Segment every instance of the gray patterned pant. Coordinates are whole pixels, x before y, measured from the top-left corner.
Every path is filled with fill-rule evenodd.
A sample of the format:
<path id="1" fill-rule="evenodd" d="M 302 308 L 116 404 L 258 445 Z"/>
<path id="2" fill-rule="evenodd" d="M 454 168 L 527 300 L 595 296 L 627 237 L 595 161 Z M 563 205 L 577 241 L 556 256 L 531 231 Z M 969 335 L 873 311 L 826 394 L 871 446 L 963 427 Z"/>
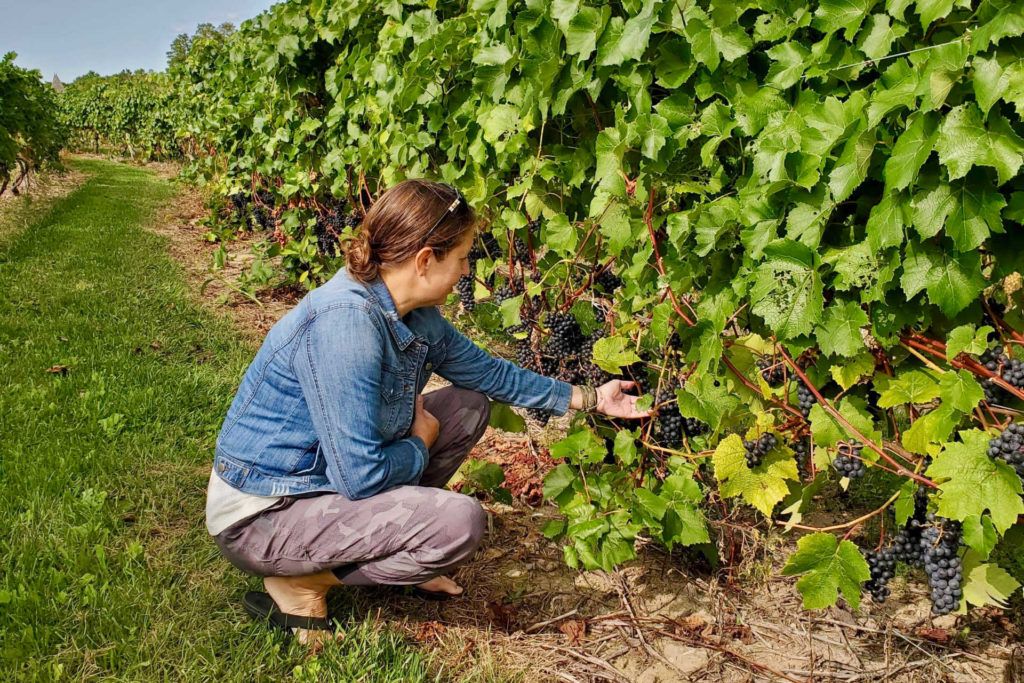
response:
<path id="1" fill-rule="evenodd" d="M 399 486 L 362 500 L 351 501 L 336 493 L 303 498 L 286 497 L 263 512 L 233 525 L 214 537 L 223 555 L 240 570 L 260 576 L 285 576 L 310 574 L 331 569 L 347 585 L 399 584 L 416 584 L 445 573 L 471 557 L 482 540 L 487 516 L 475 498 L 442 489 L 486 430 L 490 410 L 487 396 L 467 389 L 448 387 L 424 394 L 424 407 L 440 421 L 439 437 L 429 451 L 429 460 L 418 486 Z"/>

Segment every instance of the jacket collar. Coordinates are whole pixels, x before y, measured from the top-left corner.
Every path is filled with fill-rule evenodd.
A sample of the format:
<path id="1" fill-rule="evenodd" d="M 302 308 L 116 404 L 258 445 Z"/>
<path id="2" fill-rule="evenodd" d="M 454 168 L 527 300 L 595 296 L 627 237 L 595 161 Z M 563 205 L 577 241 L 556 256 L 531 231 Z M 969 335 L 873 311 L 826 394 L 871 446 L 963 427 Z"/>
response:
<path id="1" fill-rule="evenodd" d="M 379 277 L 366 285 L 372 297 L 379 305 L 393 337 L 400 348 L 404 351 L 409 346 L 416 336 L 412 331 L 400 318 L 390 293 L 384 281 Z"/>

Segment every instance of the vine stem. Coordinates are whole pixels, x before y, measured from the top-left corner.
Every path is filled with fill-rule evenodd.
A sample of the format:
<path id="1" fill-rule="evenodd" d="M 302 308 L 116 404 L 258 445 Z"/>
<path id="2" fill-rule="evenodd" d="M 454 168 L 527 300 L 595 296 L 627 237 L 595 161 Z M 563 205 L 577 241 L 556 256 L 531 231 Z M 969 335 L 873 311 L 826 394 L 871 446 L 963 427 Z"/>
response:
<path id="1" fill-rule="evenodd" d="M 649 234 L 652 243 L 654 254 L 656 258 L 656 266 L 659 273 L 664 278 L 666 274 L 653 227 L 653 216 L 655 193 L 655 189 L 652 184 L 649 194 L 649 198 L 648 205 L 644 214 L 644 222 Z M 670 283 L 666 285 L 668 293 L 675 311 L 689 326 L 695 325 L 695 322 L 681 310 L 679 303 Z"/>
<path id="2" fill-rule="evenodd" d="M 1024 335 L 1018 332 L 1011 327 L 999 316 L 995 312 L 986 298 L 982 303 L 986 311 L 992 319 L 996 326 L 998 332 L 1002 337 L 1004 334 L 1004 328 L 1009 332 L 1014 341 L 1020 343 L 1024 343 Z"/>
<path id="3" fill-rule="evenodd" d="M 780 344 L 778 348 L 781 355 L 797 376 L 815 397 L 824 410 L 840 423 L 851 433 L 893 467 L 900 476 L 906 476 L 932 488 L 938 488 L 934 482 L 907 469 L 886 453 L 882 447 L 866 437 L 843 416 L 824 398 L 813 384 Z M 897 446 L 893 443 L 890 447 L 897 452 Z M 900 454 L 909 461 L 909 454 Z"/>
<path id="4" fill-rule="evenodd" d="M 823 527 L 816 527 L 807 525 L 795 524 L 789 524 L 780 520 L 776 520 L 777 525 L 789 528 L 795 528 L 807 531 L 818 532 L 826 532 L 847 529 L 852 530 L 856 526 L 880 514 L 890 506 L 899 496 L 899 491 L 897 491 L 877 509 L 848 522 L 842 524 Z"/>
<path id="5" fill-rule="evenodd" d="M 920 353 L 919 351 L 903 342 L 900 345 L 917 358 L 930 369 L 940 374 L 944 374 L 946 372 L 940 368 Z"/>
<path id="6" fill-rule="evenodd" d="M 973 374 L 990 380 L 1016 397 L 1024 400 L 1024 391 L 1008 383 L 997 373 L 991 371 L 983 365 L 961 354 L 952 360 L 946 358 L 946 347 L 943 343 L 917 335 L 902 338 L 902 341 L 922 351 L 929 353 L 950 363 L 954 368 L 967 370 Z M 959 360 L 962 356 L 966 360 Z"/>
<path id="7" fill-rule="evenodd" d="M 759 387 L 753 383 L 729 360 L 727 356 L 723 353 L 721 359 L 725 364 L 744 385 L 759 396 L 763 396 Z M 787 403 L 771 398 L 770 401 L 780 408 L 803 420 L 804 418 L 801 412 Z"/>

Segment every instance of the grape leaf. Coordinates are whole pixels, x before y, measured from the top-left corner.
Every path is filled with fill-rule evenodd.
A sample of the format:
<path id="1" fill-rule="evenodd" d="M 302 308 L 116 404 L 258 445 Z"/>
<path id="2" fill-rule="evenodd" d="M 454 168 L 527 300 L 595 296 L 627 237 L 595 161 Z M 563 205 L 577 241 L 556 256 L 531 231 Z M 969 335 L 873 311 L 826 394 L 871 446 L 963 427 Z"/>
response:
<path id="1" fill-rule="evenodd" d="M 742 439 L 738 434 L 731 434 L 719 443 L 712 458 L 716 477 L 720 484 L 721 494 L 726 497 L 735 497 L 740 496 L 766 516 L 770 516 L 775 505 L 786 497 L 789 491 L 785 480 L 799 480 L 796 462 L 792 456 L 792 451 L 784 447 L 778 447 L 764 458 L 756 473 L 747 466 Z"/>
<path id="2" fill-rule="evenodd" d="M 867 14 L 876 2 L 876 0 L 822 0 L 814 14 L 813 26 L 825 33 L 830 33 L 843 29 L 847 40 L 852 40 Z"/>
<path id="3" fill-rule="evenodd" d="M 917 0 L 916 5 L 916 10 L 920 17 L 922 29 L 926 29 L 932 22 L 949 14 L 954 4 L 954 0 Z"/>
<path id="4" fill-rule="evenodd" d="M 889 16 L 883 13 L 876 13 L 871 16 L 868 24 L 862 32 L 858 45 L 864 54 L 871 59 L 878 59 L 887 55 L 893 41 L 901 37 L 907 33 L 907 27 L 900 23 L 893 24 Z"/>
<path id="5" fill-rule="evenodd" d="M 951 254 L 930 245 L 922 245 L 910 240 L 906 246 L 906 254 L 901 285 L 908 298 L 912 297 L 923 288 L 927 289 L 929 301 L 936 305 L 948 316 L 953 316 L 975 301 L 986 283 L 981 271 L 981 261 L 979 253 Z"/>
<path id="6" fill-rule="evenodd" d="M 825 411 L 821 405 L 816 403 L 812 406 L 809 416 L 813 440 L 818 446 L 833 447 L 840 441 L 847 441 L 856 437 L 848 432 L 847 428 Z M 872 441 L 876 443 L 880 440 L 880 434 L 875 428 L 873 419 L 867 409 L 864 400 L 855 396 L 847 396 L 835 405 L 837 411 L 854 427 Z"/>
<path id="7" fill-rule="evenodd" d="M 974 166 L 988 166 L 996 169 L 1001 185 L 1014 177 L 1024 161 L 1024 141 L 1012 129 L 1006 119 L 997 114 L 990 115 L 988 128 L 976 103 L 971 102 L 953 108 L 940 125 L 935 145 L 940 161 L 948 168 L 950 181 L 962 177 Z"/>
<path id="8" fill-rule="evenodd" d="M 930 454 L 932 443 L 941 443 L 947 439 L 960 420 L 961 414 L 948 404 L 940 404 L 937 408 L 919 417 L 902 435 L 902 444 L 909 451 L 920 454 Z"/>
<path id="9" fill-rule="evenodd" d="M 1016 522 L 1017 516 L 1024 513 L 1024 503 L 1021 499 L 1022 488 L 1020 479 L 1010 465 L 995 461 L 986 454 L 990 435 L 979 430 L 967 430 L 959 432 L 962 442 L 950 442 L 945 444 L 941 453 L 936 456 L 927 471 L 927 476 L 939 482 L 938 514 L 951 519 L 963 520 L 972 515 L 980 515 L 988 509 L 995 527 L 1001 534 Z"/>
<path id="10" fill-rule="evenodd" d="M 767 81 L 779 88 L 785 89 L 790 87 L 798 81 L 806 68 L 809 51 L 797 42 L 785 42 L 773 46 L 765 52 L 773 61 L 767 76 Z"/>
<path id="11" fill-rule="evenodd" d="M 868 168 L 876 142 L 876 132 L 873 127 L 852 136 L 845 145 L 830 175 L 829 185 L 834 201 L 842 201 L 848 198 L 867 176 Z"/>
<path id="12" fill-rule="evenodd" d="M 830 368 L 830 373 L 835 381 L 843 390 L 847 390 L 857 383 L 860 379 L 873 371 L 875 367 L 875 359 L 871 354 L 865 351 L 852 358 L 833 364 Z"/>
<path id="13" fill-rule="evenodd" d="M 620 336 L 613 336 L 600 338 L 593 345 L 593 360 L 599 367 L 612 374 L 619 374 L 623 367 L 641 360 L 632 348 L 633 344 L 630 339 Z"/>
<path id="14" fill-rule="evenodd" d="M 840 593 L 855 610 L 859 607 L 862 583 L 870 579 L 870 568 L 855 543 L 845 540 L 839 541 L 831 534 L 818 532 L 799 538 L 797 545 L 797 551 L 789 557 L 781 573 L 788 576 L 805 574 L 797 583 L 797 588 L 803 597 L 803 604 L 806 609 L 818 609 L 834 605 Z"/>
<path id="15" fill-rule="evenodd" d="M 965 369 L 954 371 L 947 371 L 940 377 L 940 393 L 943 403 L 951 406 L 961 412 L 970 412 L 984 397 L 984 392 L 973 375 Z"/>
<path id="16" fill-rule="evenodd" d="M 990 234 L 1003 232 L 1001 213 L 1006 204 L 1002 194 L 989 183 L 973 178 L 966 182 L 956 183 L 952 188 L 952 195 L 955 202 L 953 211 L 949 215 L 945 225 L 946 232 L 952 239 L 958 251 L 965 252 L 973 250 L 980 246 Z"/>
<path id="17" fill-rule="evenodd" d="M 897 527 L 902 528 L 912 516 L 915 510 L 915 499 L 919 484 L 911 479 L 907 479 L 902 485 L 899 491 L 899 495 L 894 504 L 895 522 Z"/>
<path id="18" fill-rule="evenodd" d="M 989 516 L 970 515 L 963 521 L 963 539 L 965 544 L 976 552 L 981 559 L 987 559 L 998 541 L 998 535 Z"/>
<path id="19" fill-rule="evenodd" d="M 822 322 L 816 330 L 816 335 L 821 351 L 829 355 L 853 356 L 865 348 L 861 328 L 868 325 L 869 319 L 858 303 L 837 301 L 831 305 L 825 311 Z"/>
<path id="20" fill-rule="evenodd" d="M 578 55 L 580 59 L 586 59 L 596 48 L 597 41 L 607 22 L 610 15 L 610 9 L 606 7 L 600 9 L 588 6 L 582 8 L 572 18 L 563 30 L 566 40 L 565 52 L 569 55 Z"/>
<path id="21" fill-rule="evenodd" d="M 799 250 L 789 243 L 758 267 L 750 296 L 754 313 L 764 319 L 765 323 L 783 339 L 789 339 L 812 332 L 815 323 L 820 320 L 823 307 L 822 283 L 816 268 L 802 259 L 788 258 L 786 251 L 794 253 Z"/>
<path id="22" fill-rule="evenodd" d="M 573 463 L 589 463 L 594 464 L 602 462 L 607 453 L 603 440 L 599 439 L 589 428 L 580 428 L 550 446 L 550 453 L 553 459 L 565 459 Z"/>
<path id="23" fill-rule="evenodd" d="M 526 423 L 522 416 L 516 413 L 506 404 L 494 401 L 492 401 L 488 425 L 494 428 L 513 433 L 521 433 L 526 431 Z"/>
<path id="24" fill-rule="evenodd" d="M 910 186 L 916 178 L 921 167 L 931 154 L 938 131 L 938 119 L 934 114 L 927 112 L 915 112 L 908 117 L 907 129 L 899 136 L 884 169 L 884 175 L 887 193 L 892 190 L 904 189 Z"/>
<path id="25" fill-rule="evenodd" d="M 964 579 L 963 596 L 966 601 L 975 606 L 992 605 L 1005 608 L 1011 595 L 1019 589 L 1021 584 L 1002 568 L 995 564 L 987 563 L 982 563 L 974 551 L 968 551 L 965 555 L 963 561 L 963 573 Z"/>
<path id="26" fill-rule="evenodd" d="M 890 408 L 909 403 L 927 403 L 939 396 L 939 382 L 929 371 L 914 369 L 901 371 L 894 379 L 889 382 L 887 388 L 881 393 L 876 405 L 882 408 Z"/>
<path id="27" fill-rule="evenodd" d="M 651 29 L 656 18 L 654 11 L 655 3 L 651 0 L 645 0 L 642 11 L 626 20 L 622 28 L 622 32 L 614 41 L 602 45 L 598 58 L 598 64 L 603 66 L 614 65 L 620 65 L 627 60 L 639 60 L 643 55 L 647 47 L 650 37 Z"/>
<path id="28" fill-rule="evenodd" d="M 974 325 L 966 324 L 954 328 L 947 337 L 946 356 L 948 360 L 954 360 L 961 352 L 980 356 L 988 347 L 988 338 L 995 330 L 989 326 L 983 326 L 976 331 Z"/>
<path id="29" fill-rule="evenodd" d="M 719 427 L 724 417 L 732 412 L 739 404 L 739 398 L 725 386 L 718 382 L 712 374 L 706 373 L 694 374 L 688 378 L 682 391 L 677 391 L 678 406 L 682 415 L 686 417 L 694 417 L 706 423 L 715 429 Z"/>

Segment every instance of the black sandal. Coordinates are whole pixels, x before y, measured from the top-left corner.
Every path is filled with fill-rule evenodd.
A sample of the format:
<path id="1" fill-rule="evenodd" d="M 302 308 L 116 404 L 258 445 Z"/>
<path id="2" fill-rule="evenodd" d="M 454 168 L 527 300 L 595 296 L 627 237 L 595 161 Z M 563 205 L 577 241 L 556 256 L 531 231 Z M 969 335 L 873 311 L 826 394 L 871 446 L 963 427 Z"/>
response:
<path id="1" fill-rule="evenodd" d="M 270 627 L 277 629 L 289 636 L 293 634 L 292 629 L 302 629 L 324 631 L 335 631 L 335 623 L 327 618 L 322 618 L 294 615 L 282 612 L 275 602 L 267 593 L 255 591 L 248 591 L 243 598 L 243 605 L 246 611 L 256 619 L 266 621 Z"/>

